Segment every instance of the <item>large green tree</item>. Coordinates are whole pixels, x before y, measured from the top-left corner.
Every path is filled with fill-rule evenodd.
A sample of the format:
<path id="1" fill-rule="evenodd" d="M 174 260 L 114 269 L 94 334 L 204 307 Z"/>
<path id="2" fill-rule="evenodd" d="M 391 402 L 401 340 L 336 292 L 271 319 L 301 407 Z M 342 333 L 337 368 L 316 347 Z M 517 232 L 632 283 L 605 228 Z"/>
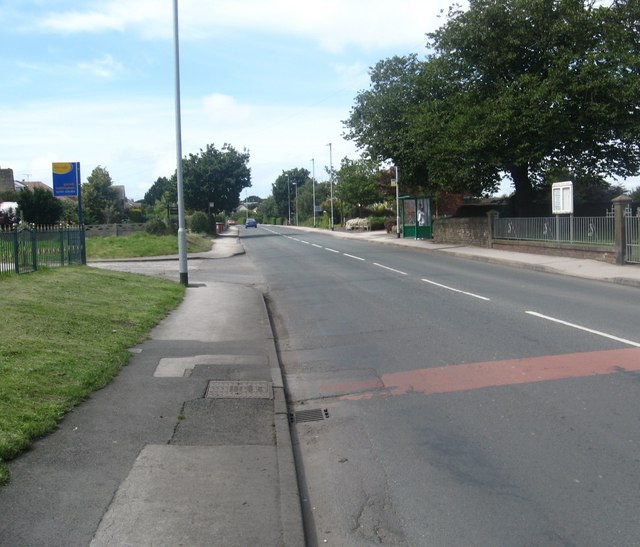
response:
<path id="1" fill-rule="evenodd" d="M 154 205 L 156 202 L 164 199 L 172 203 L 177 201 L 176 193 L 177 194 L 175 177 L 170 179 L 166 177 L 159 177 L 145 194 L 143 200 L 147 205 Z"/>
<path id="2" fill-rule="evenodd" d="M 310 174 L 308 170 L 303 168 L 295 168 L 285 171 L 283 171 L 272 184 L 272 196 L 274 200 L 277 213 L 280 217 L 288 218 L 290 211 L 293 222 L 295 208 L 294 198 L 295 199 L 296 185 L 300 194 L 300 190 L 310 179 Z"/>
<path id="3" fill-rule="evenodd" d="M 52 192 L 40 187 L 35 187 L 33 191 L 26 187 L 17 194 L 17 202 L 21 219 L 26 222 L 35 224 L 48 225 L 57 223 L 62 216 L 63 210 L 63 205 L 61 201 L 53 196 Z"/>
<path id="4" fill-rule="evenodd" d="M 210 202 L 215 203 L 211 212 L 231 212 L 238 207 L 242 190 L 251 186 L 251 173 L 248 164 L 250 156 L 248 151 L 239 152 L 232 146 L 225 143 L 220 150 L 211 144 L 197 154 L 191 154 L 183 160 L 183 183 L 185 207 L 191 210 L 208 211 Z"/>
<path id="5" fill-rule="evenodd" d="M 471 0 L 468 10 L 451 9 L 446 24 L 429 36 L 433 54 L 415 68 L 413 58 L 406 58 L 413 68 L 407 77 L 396 76 L 407 85 L 408 105 L 401 112 L 401 125 L 395 130 L 386 129 L 385 140 L 397 139 L 401 149 L 415 155 L 414 163 L 425 167 L 430 185 L 448 190 L 464 190 L 474 194 L 494 190 L 501 177 L 507 174 L 514 183 L 517 211 L 526 215 L 534 187 L 548 171 L 562 166 L 580 174 L 630 176 L 640 171 L 640 112 L 637 99 L 640 94 L 640 62 L 638 42 L 640 2 L 618 0 L 608 6 L 584 0 Z M 359 96 L 347 124 L 350 137 L 366 150 L 381 150 L 381 137 L 375 132 L 364 131 L 380 125 L 387 105 L 395 116 L 397 80 L 387 78 Z M 402 166 L 402 158 L 389 154 L 387 145 L 387 156 Z"/>
<path id="6" fill-rule="evenodd" d="M 361 216 L 362 208 L 382 200 L 382 196 L 380 190 L 380 173 L 377 165 L 374 161 L 367 159 L 352 160 L 346 157 L 341 160 L 341 164 L 336 176 L 336 195 L 344 204 L 347 208 L 347 213 L 350 211 L 358 216 Z"/>
<path id="7" fill-rule="evenodd" d="M 382 163 L 390 160 L 401 169 L 403 180 L 412 187 L 426 187 L 428 183 L 427 168 L 422 152 L 423 143 L 410 138 L 411 128 L 418 109 L 425 103 L 424 89 L 417 85 L 425 64 L 414 54 L 405 57 L 397 56 L 377 62 L 370 72 L 371 87 L 358 94 L 348 120 L 344 121 L 346 128 L 345 136 L 349 139 L 354 140 L 365 156 L 378 163 Z"/>
<path id="8" fill-rule="evenodd" d="M 82 185 L 83 214 L 85 224 L 99 224 L 117 222 L 121 219 L 124 213 L 124 203 L 118 191 L 114 188 L 112 179 L 107 169 L 101 166 L 97 166 L 87 178 L 87 183 Z"/>

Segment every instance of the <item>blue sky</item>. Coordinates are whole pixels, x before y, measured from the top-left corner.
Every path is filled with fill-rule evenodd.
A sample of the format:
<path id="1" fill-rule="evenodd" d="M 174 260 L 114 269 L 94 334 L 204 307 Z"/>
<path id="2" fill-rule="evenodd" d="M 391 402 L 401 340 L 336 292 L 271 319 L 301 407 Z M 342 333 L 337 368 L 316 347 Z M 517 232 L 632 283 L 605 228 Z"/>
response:
<path id="1" fill-rule="evenodd" d="M 359 155 L 352 142 L 342 140 L 343 126 L 359 90 L 369 87 L 368 69 L 381 59 L 414 52 L 425 56 L 426 33 L 441 26 L 450 0 L 179 0 L 182 125 L 182 155 L 195 154 L 211 143 L 220 148 L 227 142 L 239 150 L 249 149 L 252 184 L 249 194 L 267 197 L 277 176 L 286 170 L 299 167 L 314 171 L 317 180 L 326 180 L 330 142 L 334 167 L 346 156 L 356 159 Z M 159 176 L 171 176 L 176 167 L 174 87 L 173 0 L 0 0 L 0 71 L 0 167 L 13 169 L 16 180 L 40 180 L 51 185 L 51 162 L 80 161 L 83 181 L 98 164 L 108 169 L 115 184 L 124 184 L 128 198 L 140 199 Z"/>
<path id="2" fill-rule="evenodd" d="M 182 125 L 182 154 L 197 153 L 209 143 L 219 148 L 225 143 L 250 151 L 253 187 L 248 192 L 263 197 L 270 195 L 272 183 L 283 170 L 299 167 L 314 170 L 317 180 L 325 180 L 331 142 L 333 165 L 338 165 L 341 157 L 359 157 L 352 143 L 342 139 L 343 127 L 358 91 L 368 87 L 368 69 L 381 59 L 413 52 L 425 55 L 426 34 L 444 23 L 439 12 L 447 9 L 451 0 L 323 0 L 179 0 Z M 140 199 L 159 176 L 171 176 L 176 166 L 174 98 L 173 0 L 0 0 L 0 19 L 4 25 L 0 38 L 0 143 L 0 167 L 13 169 L 16 180 L 40 180 L 51 185 L 51 162 L 80 161 L 83 181 L 98 164 L 108 169 L 115 184 L 124 184 L 129 198 Z"/>

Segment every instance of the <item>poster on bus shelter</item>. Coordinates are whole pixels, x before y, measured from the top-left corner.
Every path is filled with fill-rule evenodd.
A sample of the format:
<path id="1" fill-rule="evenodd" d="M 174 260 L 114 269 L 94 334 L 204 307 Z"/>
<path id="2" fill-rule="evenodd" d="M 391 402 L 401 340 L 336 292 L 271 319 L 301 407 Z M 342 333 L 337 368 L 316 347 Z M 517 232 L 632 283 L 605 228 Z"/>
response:
<path id="1" fill-rule="evenodd" d="M 53 192 L 55 197 L 74 197 L 78 196 L 78 189 L 80 182 L 80 162 L 58 162 L 52 164 L 53 182 Z"/>

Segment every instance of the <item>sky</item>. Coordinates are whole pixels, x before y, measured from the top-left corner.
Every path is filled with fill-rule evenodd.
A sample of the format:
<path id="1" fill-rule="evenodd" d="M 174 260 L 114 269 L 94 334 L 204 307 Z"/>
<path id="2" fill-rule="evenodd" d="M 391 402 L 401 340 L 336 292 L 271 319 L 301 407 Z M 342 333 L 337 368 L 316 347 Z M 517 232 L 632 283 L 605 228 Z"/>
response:
<path id="1" fill-rule="evenodd" d="M 286 169 L 305 168 L 320 181 L 327 180 L 326 167 L 337 167 L 344 156 L 355 160 L 360 155 L 353 143 L 342 138 L 345 124 L 359 91 L 369 88 L 369 70 L 380 60 L 411 53 L 426 56 L 427 34 L 444 24 L 450 0 L 178 0 L 182 156 L 197 154 L 211 144 L 220 150 L 225 143 L 250 154 L 252 185 L 245 195 L 269 196 L 275 179 Z M 97 165 L 106 168 L 115 185 L 124 185 L 127 197 L 138 201 L 160 176 L 170 177 L 176 170 L 175 64 L 173 0 L 0 0 L 0 162 L 0 168 L 13 168 L 15 180 L 38 180 L 52 186 L 52 162 L 80 162 L 83 182 Z M 508 181 L 501 186 L 501 193 L 511 192 Z"/>
<path id="2" fill-rule="evenodd" d="M 411 53 L 426 56 L 426 34 L 441 26 L 451 0 L 178 0 L 182 156 L 197 154 L 210 143 L 220 150 L 226 142 L 239 151 L 249 150 L 252 185 L 247 195 L 270 196 L 272 184 L 285 169 L 305 168 L 320 181 L 327 179 L 326 167 L 339 165 L 342 157 L 359 158 L 354 143 L 343 139 L 344 124 L 359 92 L 369 86 L 369 69 L 382 59 Z M 128 198 L 139 200 L 160 176 L 170 177 L 176 170 L 175 70 L 173 0 L 0 0 L 0 71 L 0 167 L 13 169 L 15 180 L 38 180 L 52 186 L 52 162 L 80 162 L 83 182 L 97 165 L 106 168 L 115 185 L 124 185 Z"/>

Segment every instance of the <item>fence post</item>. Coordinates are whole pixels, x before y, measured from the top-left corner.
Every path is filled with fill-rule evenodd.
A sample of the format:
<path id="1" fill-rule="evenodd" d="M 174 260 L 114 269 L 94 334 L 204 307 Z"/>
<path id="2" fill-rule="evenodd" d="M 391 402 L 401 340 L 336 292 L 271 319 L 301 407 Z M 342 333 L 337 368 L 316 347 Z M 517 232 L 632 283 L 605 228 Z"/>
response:
<path id="1" fill-rule="evenodd" d="M 623 194 L 611 200 L 614 208 L 614 222 L 615 242 L 616 264 L 621 265 L 625 264 L 626 246 L 626 229 L 624 215 L 624 211 L 628 204 L 632 202 L 632 198 Z"/>
<path id="2" fill-rule="evenodd" d="M 14 222 L 12 232 L 13 236 L 14 250 L 14 261 L 15 273 L 20 273 L 19 249 L 18 225 Z"/>
<path id="3" fill-rule="evenodd" d="M 37 228 L 35 225 L 31 225 L 30 232 L 31 248 L 31 252 L 33 271 L 37 271 L 38 265 L 38 239 Z"/>
<path id="4" fill-rule="evenodd" d="M 487 244 L 488 248 L 493 248 L 494 232 L 495 221 L 499 216 L 499 212 L 495 210 L 487 211 L 488 223 L 488 239 Z"/>
<path id="5" fill-rule="evenodd" d="M 63 266 L 65 265 L 64 241 L 64 229 L 62 224 L 59 224 L 59 228 L 60 254 L 60 265 Z"/>

